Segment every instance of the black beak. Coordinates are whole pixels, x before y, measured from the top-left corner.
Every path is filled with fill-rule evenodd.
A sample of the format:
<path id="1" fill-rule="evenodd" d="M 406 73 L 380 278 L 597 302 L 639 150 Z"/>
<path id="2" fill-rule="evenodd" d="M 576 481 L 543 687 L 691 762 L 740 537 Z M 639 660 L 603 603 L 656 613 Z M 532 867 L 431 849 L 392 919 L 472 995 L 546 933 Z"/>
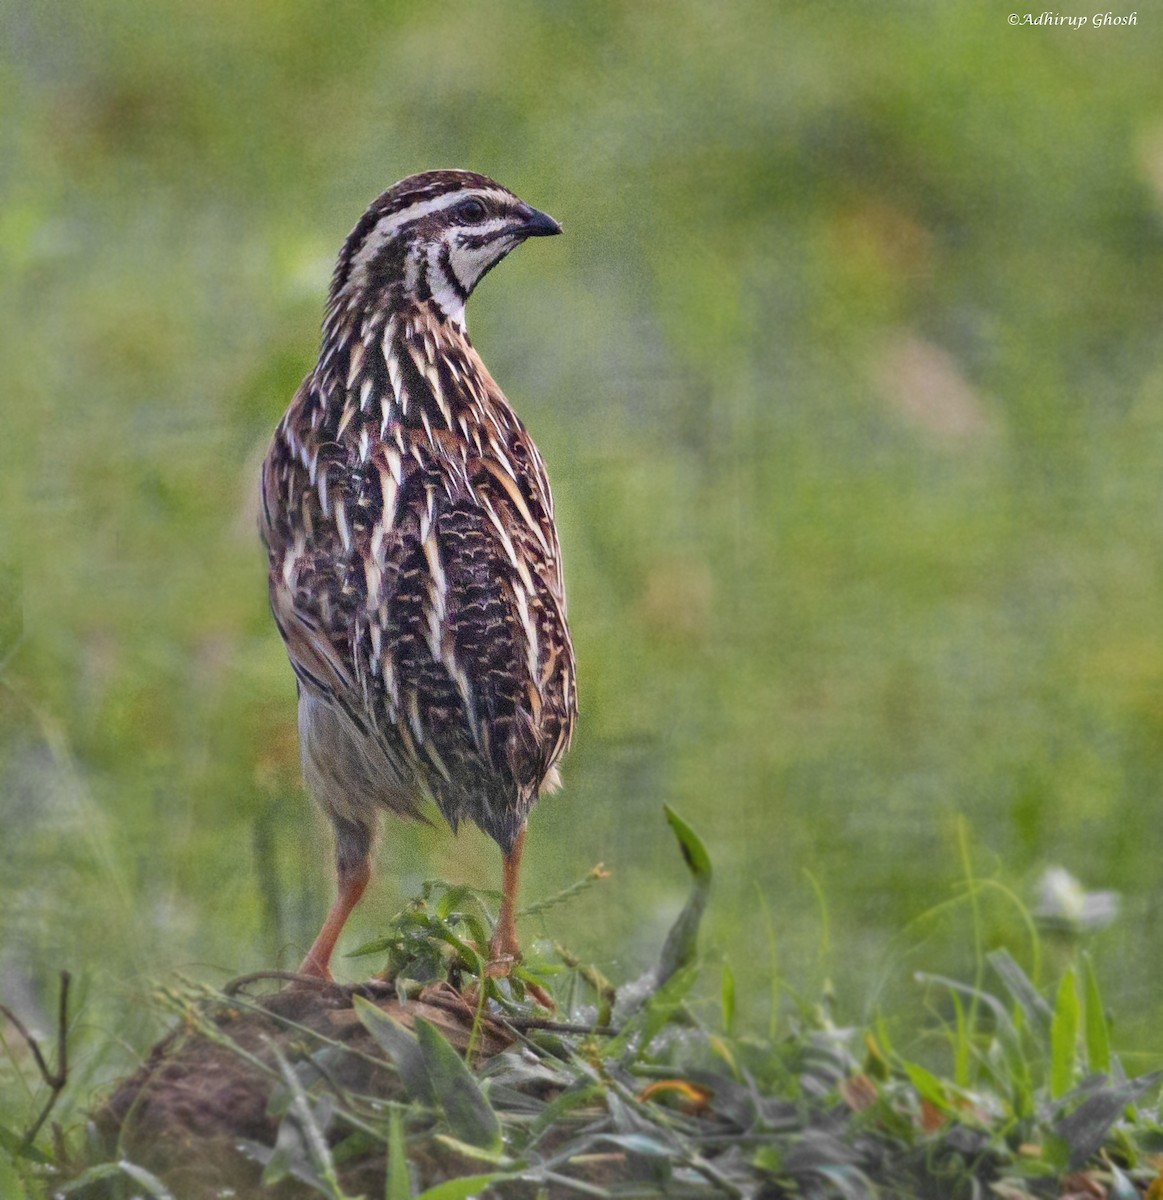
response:
<path id="1" fill-rule="evenodd" d="M 526 237 L 559 235 L 562 231 L 560 224 L 553 218 L 546 213 L 530 208 L 522 220 L 519 227 L 522 234 Z"/>

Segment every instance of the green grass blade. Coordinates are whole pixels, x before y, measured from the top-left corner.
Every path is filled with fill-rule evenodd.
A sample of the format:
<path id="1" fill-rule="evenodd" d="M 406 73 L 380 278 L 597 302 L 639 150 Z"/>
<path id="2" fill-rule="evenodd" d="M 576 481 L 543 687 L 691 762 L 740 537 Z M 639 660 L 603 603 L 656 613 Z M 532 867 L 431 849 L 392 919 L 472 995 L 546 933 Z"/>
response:
<path id="1" fill-rule="evenodd" d="M 118 1164 L 124 1174 L 134 1181 L 137 1185 L 146 1189 L 146 1193 L 157 1200 L 173 1200 L 173 1194 L 155 1175 L 144 1168 L 124 1160 Z"/>
<path id="2" fill-rule="evenodd" d="M 702 841 L 692 828 L 668 806 L 663 806 L 666 818 L 677 838 L 681 852 L 692 877 L 692 888 L 686 904 L 669 933 L 662 949 L 657 975 L 658 986 L 664 984 L 674 973 L 694 960 L 697 952 L 698 931 L 709 895 L 712 877 L 711 861 Z"/>
<path id="3" fill-rule="evenodd" d="M 15 1163 L 6 1154 L 0 1154 L 0 1195 L 12 1197 L 12 1200 L 28 1200 L 28 1192 L 17 1170 Z"/>
<path id="4" fill-rule="evenodd" d="M 954 1080 L 957 1086 L 964 1088 L 969 1086 L 972 1057 L 972 1032 L 969 1028 L 965 1009 L 960 997 L 956 992 L 950 992 L 950 997 L 954 1010 L 955 1021 L 954 1064 Z"/>
<path id="5" fill-rule="evenodd" d="M 759 907 L 763 914 L 768 947 L 768 983 L 769 993 L 768 1040 L 774 1044 L 778 1034 L 778 1020 L 781 990 L 779 970 L 778 945 L 774 923 L 766 897 L 757 886 L 756 893 Z"/>
<path id="6" fill-rule="evenodd" d="M 723 961 L 721 976 L 721 1002 L 723 1030 L 728 1037 L 733 1033 L 736 1006 L 736 988 L 735 977 L 728 961 Z"/>
<path id="7" fill-rule="evenodd" d="M 804 867 L 803 873 L 809 884 L 817 902 L 820 925 L 820 932 L 817 950 L 817 960 L 821 971 L 827 975 L 830 968 L 832 949 L 830 917 L 827 900 L 823 886 L 814 874 Z"/>
<path id="8" fill-rule="evenodd" d="M 987 955 L 987 960 L 1000 978 L 1006 990 L 1025 1015 L 1029 1027 L 1044 1035 L 1051 1024 L 1053 1013 L 1048 1003 L 1009 952 L 1003 948 Z"/>
<path id="9" fill-rule="evenodd" d="M 458 1140 L 497 1154 L 503 1147 L 500 1122 L 469 1068 L 456 1050 L 431 1022 L 418 1017 L 416 1021 L 417 1038 L 433 1092 L 444 1113 L 450 1129 Z"/>
<path id="10" fill-rule="evenodd" d="M 411 1190 L 402 1112 L 398 1106 L 392 1106 L 389 1119 L 385 1200 L 411 1200 Z"/>
<path id="11" fill-rule="evenodd" d="M 1082 959 L 1083 982 L 1085 997 L 1085 1042 L 1088 1067 L 1091 1071 L 1109 1074 L 1111 1069 L 1111 1049 L 1108 1023 L 1092 962 L 1089 955 L 1083 954 Z"/>
<path id="12" fill-rule="evenodd" d="M 923 984 L 937 984 L 968 998 L 969 1004 L 966 1025 L 971 1030 L 977 1027 L 975 1014 L 982 1006 L 990 1013 L 998 1046 L 1006 1064 L 1005 1079 L 1010 1089 L 1010 1099 L 1015 1115 L 1021 1119 L 1031 1115 L 1034 1106 L 1029 1064 L 1019 1029 L 1005 1004 L 990 993 L 942 975 L 918 972 L 915 978 Z"/>
<path id="13" fill-rule="evenodd" d="M 271 1042 L 270 1047 L 290 1099 L 279 1126 L 274 1152 L 263 1171 L 263 1183 L 278 1183 L 288 1175 L 292 1175 L 313 1187 L 331 1200 L 347 1200 L 338 1179 L 336 1167 L 326 1135 L 326 1117 L 321 1126 L 311 1096 L 303 1086 L 294 1068 L 276 1044 Z M 319 1101 L 320 1107 L 327 1103 L 325 1099 Z"/>
<path id="14" fill-rule="evenodd" d="M 970 999 L 968 1018 L 969 1028 L 976 1028 L 978 999 L 982 991 L 984 981 L 985 961 L 983 952 L 982 923 L 978 891 L 974 875 L 972 856 L 969 841 L 968 825 L 963 815 L 959 814 L 957 820 L 958 840 L 970 909 L 973 935 L 975 974 L 973 987 L 968 994 Z"/>
<path id="15" fill-rule="evenodd" d="M 422 1193 L 416 1200 L 469 1200 L 480 1195 L 485 1188 L 494 1183 L 510 1177 L 508 1171 L 458 1177 L 435 1185 Z"/>
<path id="16" fill-rule="evenodd" d="M 152 1173 L 126 1160 L 101 1164 L 91 1167 L 57 1190 L 54 1195 L 65 1197 L 77 1193 L 83 1193 L 89 1189 L 91 1185 L 102 1182 L 121 1176 L 127 1176 L 144 1190 L 142 1194 L 153 1200 L 175 1200 L 171 1191 Z"/>
<path id="17" fill-rule="evenodd" d="M 925 1068 L 916 1063 L 906 1062 L 902 1066 L 919 1095 L 941 1111 L 948 1111 L 950 1106 L 947 1092 L 941 1080 Z"/>
<path id="18" fill-rule="evenodd" d="M 1080 1025 L 1080 1009 L 1075 972 L 1071 966 L 1064 974 L 1060 983 L 1050 1029 L 1051 1037 L 1050 1090 L 1052 1099 L 1058 1099 L 1067 1093 L 1073 1085 L 1076 1068 L 1077 1043 Z"/>
<path id="19" fill-rule="evenodd" d="M 584 1083 L 562 1093 L 549 1103 L 543 1111 L 539 1113 L 529 1126 L 530 1142 L 526 1144 L 525 1149 L 536 1142 L 545 1131 L 551 1129 L 568 1114 L 578 1108 L 596 1103 L 604 1097 L 606 1089 L 604 1085 L 597 1083 Z"/>

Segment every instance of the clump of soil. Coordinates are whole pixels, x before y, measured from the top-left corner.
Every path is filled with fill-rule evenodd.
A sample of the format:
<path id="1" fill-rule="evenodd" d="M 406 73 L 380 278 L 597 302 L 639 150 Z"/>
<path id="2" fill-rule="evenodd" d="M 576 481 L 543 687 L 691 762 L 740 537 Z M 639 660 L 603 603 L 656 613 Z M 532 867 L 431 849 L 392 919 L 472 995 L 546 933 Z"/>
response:
<path id="1" fill-rule="evenodd" d="M 407 1100 L 398 1076 L 365 1029 L 353 1007 L 353 997 L 360 994 L 409 1029 L 419 1015 L 433 1024 L 462 1054 L 469 1045 L 475 1012 L 447 983 L 433 986 L 402 1004 L 390 984 L 374 981 L 354 986 L 293 984 L 263 998 L 225 997 L 191 1012 L 186 1021 L 155 1046 L 141 1068 L 120 1084 L 93 1116 L 100 1151 L 110 1158 L 127 1159 L 155 1174 L 184 1200 L 216 1200 L 225 1192 L 243 1200 L 251 1196 L 287 1200 L 317 1194 L 291 1179 L 268 1188 L 261 1185 L 262 1166 L 239 1147 L 243 1140 L 273 1147 L 279 1120 L 268 1109 L 280 1081 L 276 1050 L 292 1064 L 331 1041 L 351 1052 L 334 1055 L 328 1067 L 336 1083 L 352 1092 L 389 1100 Z M 384 1194 L 385 1155 L 381 1152 L 361 1157 L 343 1176 L 350 1194 Z M 427 1158 L 411 1146 L 410 1160 L 426 1185 L 473 1169 L 440 1146 Z M 511 1043 L 511 1035 L 487 1018 L 476 1031 L 474 1063 L 489 1057 Z"/>

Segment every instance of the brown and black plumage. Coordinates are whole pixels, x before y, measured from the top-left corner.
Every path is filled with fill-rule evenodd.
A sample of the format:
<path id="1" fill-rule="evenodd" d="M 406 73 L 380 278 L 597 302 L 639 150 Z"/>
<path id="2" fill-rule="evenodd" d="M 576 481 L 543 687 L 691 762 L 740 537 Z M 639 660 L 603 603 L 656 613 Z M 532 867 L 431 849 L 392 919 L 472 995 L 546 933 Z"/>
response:
<path id="1" fill-rule="evenodd" d="M 301 970 L 326 977 L 336 939 L 369 879 L 371 851 L 383 811 L 417 817 L 432 800 L 454 829 L 462 819 L 474 822 L 500 844 L 505 860 L 502 909 L 490 952 L 500 963 L 517 955 L 513 907 L 526 819 L 540 792 L 557 786 L 556 764 L 569 743 L 576 715 L 574 663 L 549 481 L 538 449 L 468 339 L 464 305 L 480 278 L 526 238 L 560 233 L 557 223 L 483 175 L 446 169 L 406 178 L 376 199 L 344 243 L 332 280 L 319 361 L 298 390 L 276 432 L 262 471 L 262 534 L 268 550 L 272 609 L 298 681 L 300 745 L 306 783 L 335 828 L 339 895 Z"/>

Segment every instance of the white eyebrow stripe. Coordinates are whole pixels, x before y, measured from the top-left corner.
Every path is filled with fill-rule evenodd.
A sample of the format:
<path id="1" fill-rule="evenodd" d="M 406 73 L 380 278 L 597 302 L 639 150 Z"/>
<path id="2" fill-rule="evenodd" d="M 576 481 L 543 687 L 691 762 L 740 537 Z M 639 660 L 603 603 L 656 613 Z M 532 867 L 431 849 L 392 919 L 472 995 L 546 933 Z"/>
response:
<path id="1" fill-rule="evenodd" d="M 474 237 L 481 235 L 490 237 L 514 223 L 511 216 L 503 215 L 491 218 L 487 221 L 465 226 L 460 232 L 466 237 Z"/>
<path id="2" fill-rule="evenodd" d="M 511 200 L 510 194 L 500 189 L 463 189 L 443 193 L 436 197 L 414 203 L 406 208 L 381 219 L 365 238 L 358 252 L 351 261 L 350 277 L 365 275 L 369 265 L 383 248 L 404 225 L 428 215 L 452 207 L 470 197 L 501 202 Z"/>

